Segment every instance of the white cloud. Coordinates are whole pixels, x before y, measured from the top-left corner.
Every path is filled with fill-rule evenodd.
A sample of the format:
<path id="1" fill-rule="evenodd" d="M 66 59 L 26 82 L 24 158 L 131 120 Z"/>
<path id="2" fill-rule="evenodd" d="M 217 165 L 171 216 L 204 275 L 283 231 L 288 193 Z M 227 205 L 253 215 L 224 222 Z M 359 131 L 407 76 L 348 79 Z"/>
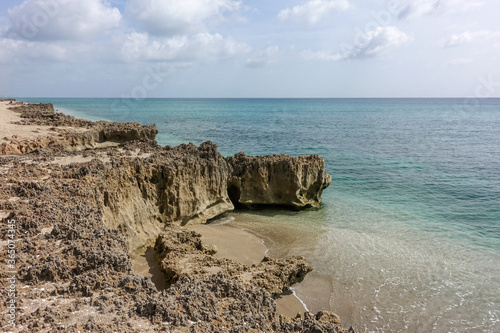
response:
<path id="1" fill-rule="evenodd" d="M 251 57 L 247 59 L 246 66 L 252 68 L 256 68 L 263 67 L 272 63 L 276 61 L 277 56 L 279 52 L 279 46 L 273 46 L 269 45 L 264 48 L 259 50 Z"/>
<path id="2" fill-rule="evenodd" d="M 370 31 L 356 41 L 356 45 L 344 44 L 341 45 L 342 52 L 338 53 L 330 53 L 323 51 L 316 52 L 309 50 L 304 51 L 302 54 L 306 59 L 332 61 L 367 58 L 376 56 L 391 47 L 400 45 L 410 40 L 409 36 L 394 26 L 389 26 L 385 27 L 379 27 Z"/>
<path id="3" fill-rule="evenodd" d="M 136 21 L 148 32 L 155 35 L 174 35 L 207 32 L 206 24 L 210 22 L 223 20 L 225 14 L 236 11 L 240 8 L 242 2 L 231 0 L 170 0 L 166 1 L 162 0 L 130 0 L 127 6 L 126 14 Z"/>
<path id="4" fill-rule="evenodd" d="M 14 66 L 30 71 L 36 71 L 48 65 L 63 66 L 67 64 L 77 64 L 86 66 L 93 63 L 116 64 L 129 64 L 134 65 L 146 63 L 169 63 L 176 68 L 188 67 L 196 65 L 226 60 L 242 54 L 248 53 L 251 49 L 247 44 L 239 42 L 231 38 L 226 38 L 219 34 L 201 33 L 189 36 L 176 36 L 169 38 L 154 38 L 145 33 L 133 32 L 122 36 L 116 35 L 104 41 L 96 41 L 87 43 L 66 41 L 32 41 L 24 39 L 0 38 L 0 64 Z"/>
<path id="5" fill-rule="evenodd" d="M 0 41 L 0 63 L 8 64 L 16 62 L 21 63 L 37 61 L 37 66 L 47 62 L 62 62 L 72 58 L 68 54 L 68 49 L 60 45 L 52 43 L 36 42 L 23 40 L 2 38 Z"/>
<path id="6" fill-rule="evenodd" d="M 7 33 L 10 37 L 25 38 L 31 40 L 40 40 L 44 41 L 57 40 L 88 40 L 100 36 L 108 30 L 119 26 L 122 18 L 120 11 L 116 8 L 112 8 L 106 1 L 100 0 L 87 0 L 83 1 L 75 0 L 26 0 L 21 4 L 13 8 L 8 10 L 10 18 L 10 28 Z"/>
<path id="7" fill-rule="evenodd" d="M 10 24 L 8 19 L 3 17 L 0 17 L 0 36 L 5 36 L 10 27 Z"/>
<path id="8" fill-rule="evenodd" d="M 302 57 L 303 57 L 308 60 L 314 60 L 331 61 L 335 61 L 347 59 L 341 54 L 339 53 L 332 53 L 325 51 L 320 51 L 304 50 L 302 53 Z"/>
<path id="9" fill-rule="evenodd" d="M 450 65 L 453 66 L 460 66 L 469 64 L 474 62 L 473 59 L 467 58 L 456 58 L 458 59 L 453 59 L 447 63 Z"/>
<path id="10" fill-rule="evenodd" d="M 148 33 L 142 33 L 134 32 L 126 36 L 121 52 L 122 57 L 126 62 L 147 61 L 164 61 L 190 63 L 193 62 L 210 62 L 229 58 L 242 53 L 248 52 L 251 48 L 244 43 L 238 42 L 231 38 L 225 38 L 219 34 L 201 33 L 190 36 L 176 36 L 169 38 L 158 40 L 150 40 Z"/>
<path id="11" fill-rule="evenodd" d="M 31 63 L 30 67 L 34 68 L 50 63 L 88 63 L 103 62 L 118 63 L 165 62 L 184 63 L 195 64 L 206 63 L 230 58 L 236 55 L 249 52 L 251 48 L 246 44 L 229 37 L 224 37 L 220 34 L 204 32 L 191 35 L 173 36 L 169 38 L 153 36 L 146 32 L 142 33 L 136 32 L 128 33 L 124 32 L 127 27 L 122 25 L 109 34 L 103 33 L 96 38 L 90 39 L 93 35 L 96 28 L 113 27 L 122 18 L 118 11 L 117 19 L 110 16 L 108 21 L 102 19 L 102 15 L 94 15 L 96 22 L 89 18 L 93 8 L 113 16 L 116 10 L 106 6 L 98 8 L 94 7 L 102 2 L 93 0 L 77 5 L 71 0 L 56 0 L 62 3 L 56 14 L 44 26 L 40 26 L 36 34 L 30 38 L 21 38 L 17 35 L 13 35 L 12 26 L 9 34 L 0 35 L 0 63 L 7 64 L 14 61 L 18 63 Z M 21 5 L 12 9 L 11 19 L 24 18 L 27 12 L 32 17 L 34 8 L 40 8 L 40 1 L 26 1 Z M 89 27 L 80 29 L 76 31 L 67 31 L 69 24 L 65 26 L 65 19 L 71 19 L 76 26 L 84 19 L 94 23 Z M 72 15 L 77 8 L 81 9 L 82 17 L 76 18 Z M 54 31 L 57 26 L 64 30 L 60 32 Z M 0 21 L 0 32 L 2 25 Z"/>
<path id="12" fill-rule="evenodd" d="M 471 43 L 478 41 L 485 40 L 499 36 L 500 36 L 500 31 L 495 32 L 486 30 L 482 30 L 478 31 L 466 31 L 462 33 L 458 34 L 453 34 L 444 44 L 445 47 L 454 47 Z"/>
<path id="13" fill-rule="evenodd" d="M 397 9 L 398 14 L 397 15 L 399 19 L 414 18 L 422 17 L 428 15 L 433 15 L 451 13 L 464 12 L 469 11 L 484 5 L 486 1 L 480 0 L 428 0 L 412 1 L 408 0 L 400 3 Z"/>
<path id="14" fill-rule="evenodd" d="M 279 12 L 278 16 L 278 20 L 285 22 L 289 21 L 304 26 L 312 26 L 329 17 L 335 12 L 341 10 L 346 10 L 351 7 L 347 0 L 333 0 L 329 1 L 323 0 L 312 0 L 300 6 L 296 6 L 292 8 L 287 8 Z"/>

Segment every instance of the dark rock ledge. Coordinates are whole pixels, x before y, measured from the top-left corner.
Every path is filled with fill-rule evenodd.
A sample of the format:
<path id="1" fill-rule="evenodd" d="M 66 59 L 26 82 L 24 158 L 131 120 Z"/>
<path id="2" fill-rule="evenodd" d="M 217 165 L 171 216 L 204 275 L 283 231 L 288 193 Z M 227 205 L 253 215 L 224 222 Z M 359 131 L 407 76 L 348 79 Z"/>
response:
<path id="1" fill-rule="evenodd" d="M 331 178 L 324 170 L 324 161 L 317 156 L 295 158 L 286 156 L 251 157 L 240 154 L 230 158 L 221 157 L 214 144 L 207 142 L 198 147 L 192 144 L 161 148 L 154 140 L 157 131 L 154 126 L 100 122 L 94 123 L 54 113 L 51 104 L 22 106 L 23 123 L 52 126 L 58 128 L 71 126 L 80 130 L 60 129 L 61 136 L 28 141 L 15 139 L 2 145 L 0 160 L 0 232 L 7 236 L 8 220 L 16 222 L 16 284 L 17 296 L 16 327 L 8 327 L 7 271 L 1 270 L 0 315 L 2 329 L 18 332 L 321 332 L 355 332 L 344 328 L 336 314 L 326 311 L 314 315 L 308 313 L 292 318 L 277 315 L 274 298 L 293 284 L 301 281 L 312 268 L 300 257 L 285 259 L 266 258 L 258 265 L 246 266 L 234 261 L 216 258 L 212 249 L 204 246 L 199 234 L 181 227 L 188 223 L 202 223 L 234 208 L 234 204 L 247 206 L 274 205 L 297 207 L 317 206 L 320 202 L 321 191 L 330 184 Z M 167 289 L 159 291 L 149 278 L 134 275 L 131 268 L 130 253 L 146 245 L 154 245 L 169 285 Z M 0 262 L 7 262 L 7 242 L 1 240 Z M 116 142 L 120 147 L 95 147 L 108 141 Z M 65 163 L 69 159 L 78 163 Z"/>

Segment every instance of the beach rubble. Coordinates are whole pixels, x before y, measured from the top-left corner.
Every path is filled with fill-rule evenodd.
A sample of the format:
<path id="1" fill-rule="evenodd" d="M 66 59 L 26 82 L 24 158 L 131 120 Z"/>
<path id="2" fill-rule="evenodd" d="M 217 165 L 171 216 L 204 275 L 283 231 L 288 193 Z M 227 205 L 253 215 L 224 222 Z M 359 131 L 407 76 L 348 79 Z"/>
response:
<path id="1" fill-rule="evenodd" d="M 305 207 L 319 205 L 321 191 L 332 182 L 320 157 L 250 157 L 239 154 L 232 158 L 224 158 L 213 143 L 161 147 L 155 142 L 156 127 L 129 123 L 93 122 L 55 113 L 51 104 L 24 104 L 15 102 L 15 111 L 21 119 L 11 126 L 40 126 L 53 129 L 53 135 L 43 136 L 26 135 L 21 131 L 17 137 L 4 139 L 0 146 L 0 233 L 7 236 L 9 225 L 15 224 L 16 298 L 15 327 L 8 326 L 10 315 L 7 288 L 9 274 L 5 269 L 0 272 L 0 317 L 3 329 L 15 332 L 334 332 L 355 332 L 342 327 L 339 317 L 330 312 L 304 313 L 292 318 L 277 314 L 275 298 L 303 279 L 313 268 L 300 256 L 284 259 L 265 258 L 258 264 L 246 265 L 230 259 L 215 257 L 216 249 L 203 243 L 199 234 L 183 227 L 188 224 L 202 223 L 242 205 Z M 168 287 L 159 291 L 150 278 L 133 274 L 131 258 L 134 253 L 147 246 L 153 247 Z M 263 188 L 266 176 L 268 187 L 276 187 L 276 179 L 287 188 L 283 192 L 275 190 L 266 193 L 266 200 L 256 199 Z M 234 203 L 227 190 L 239 182 L 240 200 Z M 0 262 L 6 262 L 8 242 L 1 240 Z M 246 184 L 254 177 L 261 177 L 254 189 L 248 190 Z M 253 190 L 256 197 L 249 205 Z"/>

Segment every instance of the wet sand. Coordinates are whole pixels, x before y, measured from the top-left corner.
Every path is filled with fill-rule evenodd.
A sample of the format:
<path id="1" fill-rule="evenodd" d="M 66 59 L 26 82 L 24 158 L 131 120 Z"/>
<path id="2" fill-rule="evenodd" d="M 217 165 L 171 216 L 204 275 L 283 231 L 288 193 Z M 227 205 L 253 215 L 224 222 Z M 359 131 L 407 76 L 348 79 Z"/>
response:
<path id="1" fill-rule="evenodd" d="M 154 283 L 158 290 L 163 290 L 167 288 L 167 285 L 163 273 L 160 269 L 159 261 L 155 257 L 155 252 L 153 247 L 147 247 L 144 251 L 131 259 L 133 267 L 132 267 L 134 274 L 139 275 L 146 277 L 150 277 L 153 283 Z"/>
<path id="2" fill-rule="evenodd" d="M 208 245 L 214 245 L 217 249 L 216 257 L 220 258 L 225 258 L 235 260 L 247 265 L 257 264 L 266 256 L 267 250 L 262 239 L 244 230 L 228 225 L 189 225 L 188 228 L 201 234 L 203 242 Z M 154 249 L 150 247 L 144 252 L 132 258 L 133 268 L 135 274 L 145 276 L 149 276 L 158 289 L 165 289 L 166 286 L 164 281 L 163 274 L 160 270 L 159 265 L 155 258 Z M 278 314 L 282 314 L 290 317 L 294 317 L 299 313 L 307 311 L 298 298 L 290 291 L 276 299 Z"/>
<path id="3" fill-rule="evenodd" d="M 198 232 L 202 235 L 202 240 L 207 244 L 216 245 L 217 251 L 216 256 L 220 258 L 226 258 L 235 260 L 247 265 L 257 264 L 263 259 L 267 252 L 267 249 L 264 244 L 262 239 L 242 229 L 233 227 L 229 224 L 219 225 L 214 225 L 197 225 L 189 226 L 189 228 Z M 307 311 L 299 300 L 291 291 L 284 294 L 276 300 L 278 314 L 282 314 L 290 317 L 294 317 L 298 314 Z"/>
<path id="4" fill-rule="evenodd" d="M 242 229 L 233 227 L 228 223 L 223 225 L 199 225 L 189 226 L 189 228 L 198 232 L 202 235 L 202 240 L 207 244 L 215 245 L 218 251 L 216 256 L 220 258 L 226 258 L 235 260 L 247 265 L 257 264 L 263 259 L 267 252 L 267 249 L 264 244 L 262 239 Z M 290 317 L 294 317 L 299 313 L 307 311 L 299 300 L 291 291 L 284 294 L 276 300 L 278 314 L 282 314 Z"/>
<path id="5" fill-rule="evenodd" d="M 268 249 L 268 256 L 275 258 L 286 258 L 296 255 L 305 256 L 308 261 L 315 269 L 307 275 L 301 283 L 291 286 L 295 293 L 305 304 L 311 313 L 316 313 L 321 310 L 329 310 L 335 312 L 340 305 L 332 300 L 333 282 L 331 276 L 326 276 L 318 270 L 315 262 L 308 259 L 315 254 L 315 250 L 319 239 L 323 233 L 323 229 L 316 224 L 307 223 L 311 215 L 286 211 L 269 210 L 264 212 L 260 211 L 244 211 L 229 213 L 226 218 L 229 222 L 225 226 L 246 231 L 264 242 Z M 299 303 L 301 308 L 305 307 L 293 294 L 288 297 Z M 290 312 L 286 315 L 290 316 Z"/>
<path id="6" fill-rule="evenodd" d="M 261 239 L 241 229 L 235 228 L 228 225 L 208 225 L 198 225 L 188 226 L 188 228 L 202 234 L 202 241 L 206 244 L 215 245 L 217 249 L 216 257 L 220 258 L 225 258 L 235 260 L 247 265 L 259 264 L 264 257 L 267 251 Z"/>

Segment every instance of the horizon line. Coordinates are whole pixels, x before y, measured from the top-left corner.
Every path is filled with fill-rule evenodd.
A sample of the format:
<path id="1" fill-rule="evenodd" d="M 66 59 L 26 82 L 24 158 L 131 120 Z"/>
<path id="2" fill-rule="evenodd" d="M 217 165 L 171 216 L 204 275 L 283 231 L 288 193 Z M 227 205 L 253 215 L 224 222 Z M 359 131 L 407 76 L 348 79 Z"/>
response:
<path id="1" fill-rule="evenodd" d="M 37 98 L 48 99 L 52 98 L 59 99 L 117 99 L 130 100 L 130 99 L 138 101 L 142 100 L 161 99 L 231 99 L 480 99 L 484 100 L 491 99 L 500 99 L 500 97 L 480 97 L 470 96 L 466 97 L 462 96 L 458 97 L 148 97 L 144 98 L 120 97 L 76 97 L 50 96 L 46 97 L 38 96 L 20 96 L 15 97 L 7 96 L 0 96 L 0 99 L 20 99 L 27 98 L 32 99 Z"/>

